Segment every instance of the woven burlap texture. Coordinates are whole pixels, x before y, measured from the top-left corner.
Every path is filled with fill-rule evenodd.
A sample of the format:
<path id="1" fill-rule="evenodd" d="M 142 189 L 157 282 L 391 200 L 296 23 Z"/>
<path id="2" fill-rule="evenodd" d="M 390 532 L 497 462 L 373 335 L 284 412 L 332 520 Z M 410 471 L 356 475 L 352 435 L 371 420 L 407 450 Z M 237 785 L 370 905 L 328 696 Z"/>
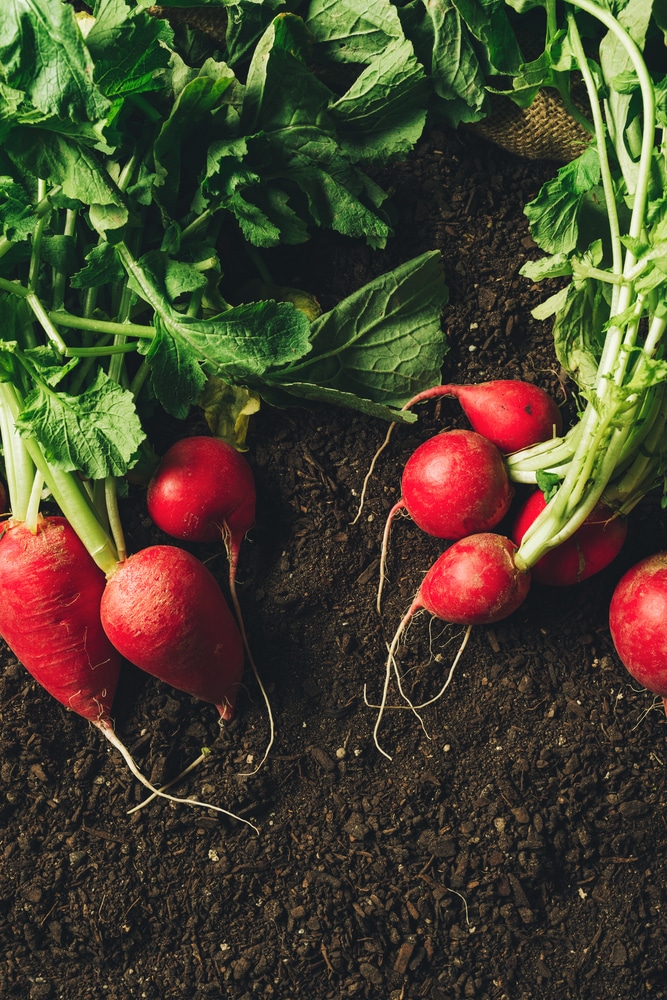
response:
<path id="1" fill-rule="evenodd" d="M 491 113 L 487 118 L 467 126 L 470 130 L 513 154 L 533 160 L 551 160 L 562 163 L 569 162 L 579 156 L 590 140 L 590 134 L 566 111 L 558 92 L 542 88 L 529 108 L 519 108 L 512 100 L 501 95 L 491 94 Z"/>

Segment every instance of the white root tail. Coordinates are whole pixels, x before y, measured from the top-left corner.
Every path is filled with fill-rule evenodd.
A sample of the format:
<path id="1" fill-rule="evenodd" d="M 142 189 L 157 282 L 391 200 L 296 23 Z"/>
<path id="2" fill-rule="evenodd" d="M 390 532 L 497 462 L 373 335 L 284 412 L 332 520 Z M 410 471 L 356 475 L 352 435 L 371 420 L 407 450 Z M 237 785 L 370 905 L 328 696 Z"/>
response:
<path id="1" fill-rule="evenodd" d="M 249 821 L 222 807 L 190 798 L 184 798 L 171 795 L 160 789 L 155 788 L 151 783 L 140 771 L 127 748 L 117 736 L 109 723 L 101 722 L 95 722 L 94 724 L 121 755 L 129 769 L 136 779 L 155 795 L 178 804 L 210 809 L 229 817 L 251 827 L 259 835 L 259 829 Z"/>
<path id="2" fill-rule="evenodd" d="M 380 753 L 388 759 L 393 759 L 380 745 L 378 735 L 384 714 L 389 708 L 413 711 L 418 719 L 426 736 L 430 739 L 419 712 L 435 703 L 442 697 L 452 681 L 456 668 L 467 645 L 472 629 L 470 624 L 466 629 L 445 681 L 436 695 L 419 704 L 415 705 L 404 690 L 401 676 L 395 656 L 400 639 L 409 623 L 416 612 L 421 606 L 414 602 L 401 621 L 391 643 L 388 648 L 385 676 L 380 704 L 373 704 L 368 701 L 366 693 L 366 686 L 364 686 L 364 701 L 367 706 L 379 710 L 373 732 L 374 742 Z M 392 673 L 395 675 L 398 690 L 406 705 L 388 706 L 387 702 Z"/>

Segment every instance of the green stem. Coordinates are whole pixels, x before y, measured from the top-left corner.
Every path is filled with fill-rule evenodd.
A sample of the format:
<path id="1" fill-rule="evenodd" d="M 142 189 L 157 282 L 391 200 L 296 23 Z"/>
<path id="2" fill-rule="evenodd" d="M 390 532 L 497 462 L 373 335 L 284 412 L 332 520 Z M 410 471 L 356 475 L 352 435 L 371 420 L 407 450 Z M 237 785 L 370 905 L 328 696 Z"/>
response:
<path id="1" fill-rule="evenodd" d="M 10 506 L 13 518 L 19 521 L 26 521 L 35 474 L 35 466 L 26 448 L 25 443 L 16 430 L 12 410 L 12 388 L 9 383 L 1 382 L 0 387 L 0 429 L 2 440 Z"/>
<path id="2" fill-rule="evenodd" d="M 36 439 L 27 437 L 21 439 L 34 465 L 39 472 L 64 516 L 69 522 L 98 566 L 108 575 L 112 574 L 118 562 L 118 553 L 111 539 L 99 520 L 79 478 L 74 473 L 64 472 L 49 466 Z M 14 424 L 21 411 L 22 402 L 15 386 L 5 382 L 0 384 L 0 397 L 10 419 Z"/>
<path id="3" fill-rule="evenodd" d="M 588 405 L 581 420 L 577 445 L 562 483 L 555 496 L 525 534 L 516 557 L 519 568 L 529 568 L 547 552 L 571 536 L 581 525 L 603 493 L 622 460 L 627 461 L 629 440 L 637 431 L 637 423 L 647 404 L 644 393 L 628 396 L 622 390 L 644 307 L 642 296 L 638 296 L 633 315 L 628 320 L 620 318 L 628 313 L 634 291 L 633 282 L 627 278 L 635 273 L 636 259 L 630 250 L 626 251 L 623 263 L 613 184 L 606 157 L 604 127 L 596 97 L 593 92 L 591 103 L 594 110 L 605 197 L 610 224 L 614 273 L 621 273 L 625 280 L 614 288 L 610 318 L 619 317 L 620 321 L 608 325 L 594 389 L 596 401 Z M 621 41 L 635 66 L 642 94 L 644 118 L 641 151 L 635 190 L 630 192 L 633 204 L 629 235 L 637 239 L 643 232 L 655 130 L 655 102 L 652 82 L 637 46 L 613 16 L 589 0 L 566 0 L 602 21 Z M 576 27 L 570 16 L 573 45 L 590 93 L 595 88 Z M 656 350 L 661 333 L 652 326 L 651 350 Z M 646 344 L 638 367 L 648 359 Z"/>
<path id="4" fill-rule="evenodd" d="M 110 321 L 77 316 L 60 310 L 49 314 L 52 321 L 64 327 L 102 334 L 130 336 L 146 339 L 153 339 L 156 331 L 154 326 L 126 322 Z"/>
<path id="5" fill-rule="evenodd" d="M 26 512 L 25 523 L 29 530 L 34 534 L 36 533 L 43 488 L 43 479 L 40 472 L 36 471 L 29 501 Z"/>

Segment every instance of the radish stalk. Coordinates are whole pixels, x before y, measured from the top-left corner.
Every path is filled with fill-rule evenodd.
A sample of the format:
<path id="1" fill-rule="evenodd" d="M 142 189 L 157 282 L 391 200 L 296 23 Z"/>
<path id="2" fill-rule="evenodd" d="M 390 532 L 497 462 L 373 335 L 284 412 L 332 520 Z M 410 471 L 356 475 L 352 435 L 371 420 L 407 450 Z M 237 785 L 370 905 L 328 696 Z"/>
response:
<path id="1" fill-rule="evenodd" d="M 660 297 L 655 282 L 647 291 L 636 285 L 647 270 L 655 253 L 649 242 L 648 191 L 655 141 L 655 95 L 652 80 L 637 45 L 613 15 L 590 0 L 566 0 L 601 21 L 623 46 L 638 78 L 643 108 L 643 128 L 639 161 L 625 176 L 632 208 L 627 238 L 620 235 L 613 179 L 606 150 L 606 128 L 599 107 L 596 88 L 572 14 L 568 16 L 569 35 L 588 93 L 593 112 L 602 184 L 608 219 L 612 261 L 607 275 L 612 289 L 608 320 L 591 399 L 575 429 L 552 448 L 532 447 L 508 459 L 508 470 L 512 481 L 534 482 L 538 472 L 552 472 L 562 479 L 557 492 L 524 534 L 516 558 L 517 566 L 528 569 L 536 565 L 547 553 L 568 539 L 582 526 L 600 499 L 625 512 L 637 503 L 643 490 L 654 485 L 665 457 L 658 438 L 665 419 L 659 415 L 665 405 L 661 371 L 655 364 L 667 324 L 663 308 L 650 315 Z M 599 281 L 601 270 L 576 257 L 572 268 L 578 281 Z M 637 457 L 644 441 L 653 458 Z M 641 342 L 642 319 L 648 315 L 647 332 Z M 619 144 L 624 140 L 615 133 L 612 121 L 611 133 Z M 619 161 L 623 169 L 624 157 L 619 151 Z"/>

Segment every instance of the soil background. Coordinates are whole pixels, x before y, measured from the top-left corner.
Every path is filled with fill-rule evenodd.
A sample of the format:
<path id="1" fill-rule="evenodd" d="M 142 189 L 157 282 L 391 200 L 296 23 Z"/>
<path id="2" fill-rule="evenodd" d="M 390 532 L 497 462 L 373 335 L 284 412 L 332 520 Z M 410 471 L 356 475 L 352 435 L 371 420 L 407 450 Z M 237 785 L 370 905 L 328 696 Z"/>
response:
<path id="1" fill-rule="evenodd" d="M 259 832 L 214 813 L 156 801 L 129 817 L 126 811 L 143 798 L 142 790 L 98 733 L 45 695 L 4 647 L 0 695 L 0 997 L 24 1000 L 163 1000 L 167 998 L 477 1000 L 666 998 L 666 723 L 650 695 L 633 684 L 615 656 L 607 628 L 607 607 L 613 585 L 627 566 L 667 543 L 664 511 L 649 499 L 634 513 L 626 549 L 608 570 L 572 590 L 534 586 L 524 606 L 504 623 L 474 629 L 448 690 L 419 720 L 409 711 L 388 710 L 380 734 L 389 761 L 373 745 L 374 708 L 381 689 L 387 641 L 441 545 L 401 518 L 393 529 L 383 616 L 374 608 L 380 538 L 385 515 L 399 495 L 400 469 L 413 448 L 438 428 L 466 425 L 453 400 L 422 407 L 418 424 L 398 429 L 378 465 L 360 521 L 353 522 L 362 481 L 386 426 L 357 414 L 331 409 L 278 411 L 265 405 L 251 427 L 248 456 L 259 488 L 257 522 L 240 556 L 240 598 L 256 663 L 268 687 L 276 722 L 276 745 L 258 775 L 243 777 L 261 758 L 268 734 L 266 711 L 251 678 L 234 722 L 219 736 L 215 711 L 127 667 L 115 704 L 116 729 L 153 782 L 166 782 L 208 745 L 212 754 L 177 790 L 227 807 L 257 825 Z M 523 377 L 552 390 L 571 416 L 574 401 L 553 357 L 549 326 L 532 321 L 529 310 L 548 293 L 518 275 L 522 262 L 538 254 L 521 211 L 556 165 L 519 160 L 472 135 L 430 131 L 409 159 L 379 178 L 391 192 L 397 233 L 383 253 L 319 232 L 306 247 L 271 252 L 266 259 L 277 280 L 312 291 L 326 309 L 374 276 L 425 250 L 441 249 L 451 298 L 442 319 L 451 343 L 443 375 L 448 382 Z M 462 633 L 421 616 L 414 621 L 399 652 L 407 689 L 418 702 L 438 693 Z M 143 494 L 136 489 L 122 508 L 131 549 L 161 538 L 147 520 Z M 226 565 L 220 548 L 193 547 L 225 585 Z M 164 423 L 161 447 L 184 429 Z"/>

